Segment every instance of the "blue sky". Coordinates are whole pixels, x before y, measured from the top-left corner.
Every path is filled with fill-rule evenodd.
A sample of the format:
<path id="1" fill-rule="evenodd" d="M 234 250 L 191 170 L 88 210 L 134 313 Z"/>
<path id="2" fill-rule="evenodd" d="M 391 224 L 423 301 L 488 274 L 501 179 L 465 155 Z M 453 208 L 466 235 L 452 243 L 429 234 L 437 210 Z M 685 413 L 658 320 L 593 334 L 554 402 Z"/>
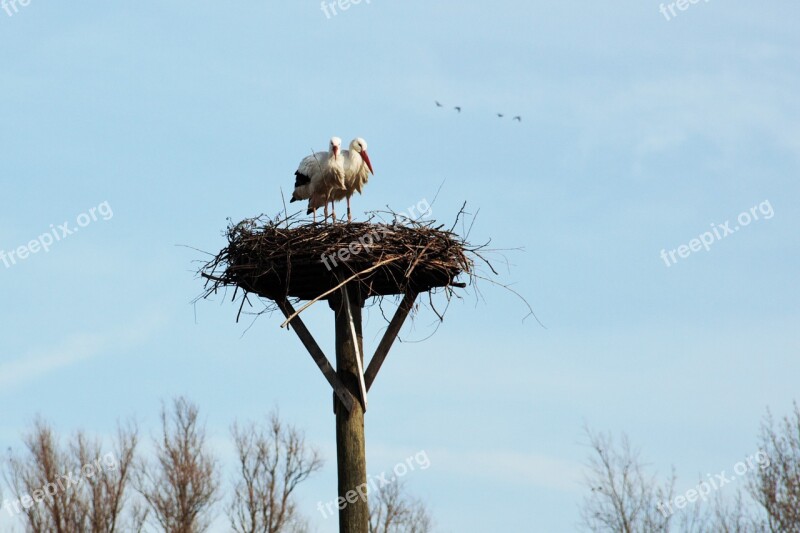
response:
<path id="1" fill-rule="evenodd" d="M 488 284 L 451 305 L 444 323 L 430 340 L 397 344 L 372 389 L 367 419 L 368 470 L 376 475 L 424 449 L 432 466 L 406 475 L 409 490 L 429 503 L 440 531 L 573 531 L 577 528 L 581 473 L 587 454 L 582 426 L 628 434 L 662 475 L 676 467 L 679 493 L 695 484 L 698 474 L 722 471 L 755 451 L 759 420 L 768 406 L 779 416 L 790 409 L 800 373 L 798 322 L 800 120 L 797 3 L 699 2 L 667 21 L 656 2 L 438 2 L 371 0 L 327 18 L 316 1 L 227 4 L 203 1 L 59 4 L 35 0 L 11 16 L 0 10 L 0 162 L 3 208 L 0 212 L 0 250 L 8 252 L 106 202 L 113 210 L 41 252 L 0 270 L 2 342 L 0 350 L 0 448 L 13 447 L 38 412 L 65 434 L 81 428 L 103 437 L 112 433 L 117 419 L 135 416 L 145 436 L 155 434 L 160 401 L 182 393 L 200 404 L 213 446 L 226 465 L 232 456 L 228 428 L 233 419 L 255 419 L 275 407 L 325 452 L 327 466 L 298 493 L 302 509 L 319 533 L 336 531 L 336 520 L 321 518 L 315 504 L 335 496 L 334 422 L 326 383 L 277 314 L 234 323 L 237 307 L 222 298 L 192 306 L 203 285 L 194 275 L 201 252 L 221 249 L 226 220 L 280 212 L 298 161 L 333 135 L 367 138 L 376 175 L 354 205 L 356 216 L 388 205 L 399 212 L 440 191 L 433 217 L 449 224 L 464 201 L 479 214 L 470 238 L 524 251 L 508 253 L 499 279 L 527 297 L 547 329 L 540 328 L 514 296 Z M 765 201 L 774 212 L 668 267 L 659 256 Z M 332 315 L 323 305 L 307 312 L 307 323 L 329 355 L 332 351 Z M 433 315 L 424 312 L 400 334 L 405 341 L 420 341 L 432 332 Z M 365 343 L 371 353 L 385 323 L 373 308 L 365 313 Z"/>

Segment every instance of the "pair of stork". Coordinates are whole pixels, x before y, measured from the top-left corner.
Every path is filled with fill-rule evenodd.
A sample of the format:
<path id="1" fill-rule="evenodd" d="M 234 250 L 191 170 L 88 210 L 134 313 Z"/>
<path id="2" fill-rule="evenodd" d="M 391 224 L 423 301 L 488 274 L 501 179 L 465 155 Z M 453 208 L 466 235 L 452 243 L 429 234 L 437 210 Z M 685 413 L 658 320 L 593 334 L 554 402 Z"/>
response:
<path id="1" fill-rule="evenodd" d="M 329 216 L 328 206 L 330 202 L 333 222 L 336 221 L 335 202 L 346 197 L 348 222 L 352 221 L 350 198 L 356 191 L 360 194 L 368 180 L 370 173 L 374 174 L 368 154 L 366 140 L 357 137 L 350 143 L 349 150 L 341 151 L 341 138 L 331 137 L 328 152 L 318 152 L 304 158 L 295 173 L 295 187 L 290 202 L 308 199 L 308 214 L 312 214 L 316 223 L 316 210 L 323 206 L 325 219 Z"/>

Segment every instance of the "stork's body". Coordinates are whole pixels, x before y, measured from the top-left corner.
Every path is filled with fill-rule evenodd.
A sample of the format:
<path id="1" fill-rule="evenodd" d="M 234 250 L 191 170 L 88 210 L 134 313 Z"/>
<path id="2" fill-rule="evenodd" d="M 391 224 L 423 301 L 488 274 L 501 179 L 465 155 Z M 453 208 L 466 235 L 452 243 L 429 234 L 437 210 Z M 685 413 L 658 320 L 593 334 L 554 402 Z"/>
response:
<path id="1" fill-rule="evenodd" d="M 316 208 L 324 207 L 325 218 L 328 219 L 328 203 L 331 199 L 334 191 L 345 190 L 345 160 L 344 153 L 340 151 L 341 145 L 341 139 L 337 137 L 331 138 L 328 152 L 318 152 L 304 158 L 300 163 L 296 172 L 295 187 L 290 202 L 308 199 L 308 209 L 307 214 L 312 214 L 316 223 Z M 335 221 L 335 210 L 333 216 Z"/>
<path id="2" fill-rule="evenodd" d="M 374 174 L 370 160 L 367 151 L 367 144 L 365 140 L 361 138 L 356 138 L 350 144 L 349 150 L 343 151 L 344 161 L 344 189 L 340 189 L 334 190 L 331 196 L 331 201 L 334 202 L 346 198 L 347 204 L 348 222 L 352 221 L 350 198 L 355 192 L 362 193 L 363 189 L 367 182 L 371 173 Z"/>

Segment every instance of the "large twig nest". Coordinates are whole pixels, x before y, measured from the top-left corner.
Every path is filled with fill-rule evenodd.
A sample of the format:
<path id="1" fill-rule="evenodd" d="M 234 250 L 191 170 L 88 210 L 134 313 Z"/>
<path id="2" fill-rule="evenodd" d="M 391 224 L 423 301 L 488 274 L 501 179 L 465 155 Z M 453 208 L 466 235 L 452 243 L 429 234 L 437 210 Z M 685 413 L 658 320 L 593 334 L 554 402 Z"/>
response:
<path id="1" fill-rule="evenodd" d="M 284 220 L 261 217 L 230 225 L 227 231 L 228 245 L 200 271 L 207 281 L 207 295 L 222 287 L 233 286 L 272 300 L 294 297 L 305 300 L 313 300 L 332 292 L 345 281 L 359 282 L 363 297 L 402 294 L 409 290 L 420 292 L 441 288 L 451 292 L 454 287 L 466 287 L 456 279 L 463 274 L 469 276 L 473 274 L 474 263 L 469 254 L 475 251 L 456 234 L 432 222 L 421 222 L 403 219 L 387 223 L 312 223 L 292 217 Z"/>

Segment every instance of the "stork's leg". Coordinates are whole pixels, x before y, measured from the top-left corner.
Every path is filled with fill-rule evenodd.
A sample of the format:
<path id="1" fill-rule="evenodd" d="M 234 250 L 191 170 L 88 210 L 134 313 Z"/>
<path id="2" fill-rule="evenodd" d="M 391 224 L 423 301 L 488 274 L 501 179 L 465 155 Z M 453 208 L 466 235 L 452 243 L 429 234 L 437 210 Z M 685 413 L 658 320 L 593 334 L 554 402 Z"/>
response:
<path id="1" fill-rule="evenodd" d="M 329 217 L 329 214 L 327 200 L 324 205 L 324 217 L 325 215 L 324 221 L 325 219 L 326 223 Z"/>
<path id="2" fill-rule="evenodd" d="M 347 196 L 347 206 L 348 222 L 352 222 L 351 208 L 350 201 L 350 196 Z"/>
<path id="3" fill-rule="evenodd" d="M 331 194 L 330 191 L 326 197 L 326 202 L 325 206 L 327 210 L 328 206 L 328 203 L 330 203 L 330 209 L 332 220 L 331 222 L 335 224 L 336 220 L 335 206 L 335 202 L 331 199 Z"/>
<path id="4" fill-rule="evenodd" d="M 316 209 L 314 209 L 313 211 L 312 209 L 313 219 L 314 223 L 316 223 Z"/>

